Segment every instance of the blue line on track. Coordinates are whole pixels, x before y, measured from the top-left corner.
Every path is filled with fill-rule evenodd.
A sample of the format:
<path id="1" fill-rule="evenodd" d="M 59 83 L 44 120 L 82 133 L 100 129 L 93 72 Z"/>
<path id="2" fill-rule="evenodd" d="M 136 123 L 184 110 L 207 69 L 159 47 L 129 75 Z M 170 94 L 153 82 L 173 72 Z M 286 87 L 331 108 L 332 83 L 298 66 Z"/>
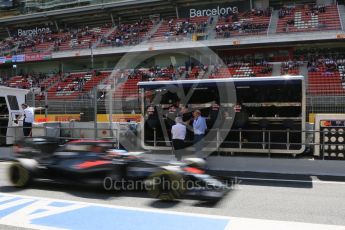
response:
<path id="1" fill-rule="evenodd" d="M 210 230 L 224 230 L 229 222 L 229 218 L 223 217 L 216 217 L 205 215 L 193 215 L 181 213 L 156 210 L 129 208 L 114 206 L 83 203 L 76 209 L 65 211 L 42 217 L 32 219 L 30 224 L 44 228 L 49 227 L 77 230 L 128 230 L 172 230 L 187 229 Z M 51 209 L 57 209 L 80 204 L 79 202 L 54 200 L 49 200 L 42 198 L 34 197 L 26 203 L 7 208 L 0 211 L 0 224 L 2 223 L 2 219 L 19 210 L 32 207 L 36 207 L 27 214 L 29 216 L 36 216 L 32 214 L 38 214 L 43 213 Z M 0 208 L 7 204 L 16 200 L 27 199 L 26 197 L 11 195 L 13 199 L 0 203 Z M 43 201 L 47 201 L 49 203 L 43 202 L 42 207 L 38 204 Z"/>

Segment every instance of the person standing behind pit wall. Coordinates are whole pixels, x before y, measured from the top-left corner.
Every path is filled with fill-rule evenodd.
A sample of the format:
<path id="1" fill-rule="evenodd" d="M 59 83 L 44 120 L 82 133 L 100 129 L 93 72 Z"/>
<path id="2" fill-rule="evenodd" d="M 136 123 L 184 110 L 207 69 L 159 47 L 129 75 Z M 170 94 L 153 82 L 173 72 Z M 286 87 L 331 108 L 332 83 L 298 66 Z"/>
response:
<path id="1" fill-rule="evenodd" d="M 223 116 L 221 108 L 219 104 L 219 103 L 216 102 L 211 106 L 209 116 L 209 123 L 208 125 L 209 129 L 215 129 L 220 128 L 223 122 Z"/>
<path id="2" fill-rule="evenodd" d="M 146 136 L 145 137 L 146 140 L 150 141 L 151 144 L 154 143 L 154 133 L 155 131 L 159 126 L 159 119 L 158 114 L 157 107 L 153 106 L 154 105 L 149 105 L 147 108 L 145 118 L 145 132 L 144 132 Z"/>
<path id="3" fill-rule="evenodd" d="M 202 117 L 201 114 L 200 110 L 195 110 L 193 114 L 194 119 L 193 123 L 194 139 L 194 147 L 196 152 L 196 156 L 200 158 L 204 158 L 203 154 L 204 142 L 204 138 L 207 127 L 205 118 Z"/>
<path id="4" fill-rule="evenodd" d="M 176 124 L 172 126 L 171 132 L 172 136 L 172 141 L 174 149 L 175 156 L 178 161 L 180 161 L 182 158 L 182 152 L 185 147 L 185 142 L 184 142 L 186 135 L 186 127 L 183 123 L 183 121 L 181 117 L 176 117 L 175 121 L 176 123 Z"/>
<path id="5" fill-rule="evenodd" d="M 23 122 L 23 133 L 25 137 L 27 137 L 31 135 L 32 127 L 32 123 L 33 125 L 35 112 L 36 110 L 40 110 L 44 109 L 41 107 L 33 108 L 35 107 L 30 107 L 26 104 L 22 104 L 21 106 L 23 110 L 23 114 L 22 116 L 24 117 Z"/>

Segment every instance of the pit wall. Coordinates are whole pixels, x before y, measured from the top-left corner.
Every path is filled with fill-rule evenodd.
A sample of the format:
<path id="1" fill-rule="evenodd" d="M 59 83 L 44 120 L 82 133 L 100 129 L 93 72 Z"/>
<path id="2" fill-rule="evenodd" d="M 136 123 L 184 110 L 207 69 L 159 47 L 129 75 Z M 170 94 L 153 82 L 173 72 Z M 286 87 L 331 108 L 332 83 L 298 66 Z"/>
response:
<path id="1" fill-rule="evenodd" d="M 44 115 L 35 115 L 35 122 L 63 122 L 76 121 L 80 121 L 81 119 L 81 115 L 79 114 L 51 114 L 47 115 L 47 117 Z M 141 120 L 141 115 L 139 114 L 113 114 L 112 117 L 113 122 L 126 122 L 130 120 L 131 121 L 140 122 Z M 109 122 L 109 114 L 98 114 L 97 117 L 97 122 Z"/>

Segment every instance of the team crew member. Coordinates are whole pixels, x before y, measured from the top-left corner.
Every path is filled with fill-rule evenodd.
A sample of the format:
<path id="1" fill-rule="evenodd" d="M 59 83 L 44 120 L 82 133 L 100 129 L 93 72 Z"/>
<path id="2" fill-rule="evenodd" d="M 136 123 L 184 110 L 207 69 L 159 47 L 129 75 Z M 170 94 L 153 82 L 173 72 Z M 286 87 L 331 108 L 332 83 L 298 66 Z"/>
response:
<path id="1" fill-rule="evenodd" d="M 184 142 L 186 134 L 186 127 L 183 123 L 183 121 L 181 117 L 176 117 L 175 121 L 176 123 L 176 124 L 172 126 L 171 132 L 172 136 L 172 140 L 173 146 L 175 151 L 174 151 L 176 159 L 179 161 L 182 159 L 182 150 L 183 150 L 185 146 L 185 142 Z"/>
<path id="2" fill-rule="evenodd" d="M 211 107 L 209 117 L 209 128 L 212 129 L 220 128 L 223 121 L 223 114 L 222 114 L 220 105 L 218 103 L 214 103 Z"/>
<path id="3" fill-rule="evenodd" d="M 200 110 L 196 110 L 193 114 L 194 119 L 193 123 L 194 139 L 194 145 L 196 153 L 196 156 L 200 158 L 204 158 L 202 151 L 204 146 L 204 138 L 207 127 L 205 118 L 202 117 L 201 114 Z"/>
<path id="4" fill-rule="evenodd" d="M 35 110 L 39 110 L 43 109 L 42 107 L 34 108 L 35 107 L 30 107 L 26 104 L 22 104 L 21 106 L 23 110 L 23 114 L 24 118 L 23 123 L 23 132 L 25 137 L 27 137 L 31 135 L 32 127 L 32 125 L 34 121 L 34 116 Z"/>
<path id="5" fill-rule="evenodd" d="M 242 109 L 242 107 L 240 103 L 236 103 L 235 108 L 234 106 L 235 113 L 240 113 Z"/>

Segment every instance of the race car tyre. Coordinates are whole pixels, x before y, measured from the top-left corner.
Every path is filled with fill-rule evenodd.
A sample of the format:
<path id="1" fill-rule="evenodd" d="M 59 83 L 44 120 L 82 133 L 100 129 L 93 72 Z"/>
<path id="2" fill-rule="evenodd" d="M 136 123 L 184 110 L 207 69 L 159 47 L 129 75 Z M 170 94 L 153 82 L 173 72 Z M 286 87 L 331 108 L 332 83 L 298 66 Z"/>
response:
<path id="1" fill-rule="evenodd" d="M 186 189 L 185 182 L 183 179 L 183 176 L 178 173 L 170 171 L 164 170 L 153 173 L 153 174 L 150 175 L 146 181 L 146 188 L 148 192 L 151 197 L 166 201 L 170 201 L 178 199 L 183 195 Z"/>
<path id="2" fill-rule="evenodd" d="M 19 163 L 15 162 L 17 163 L 13 163 L 9 168 L 9 179 L 12 184 L 16 187 L 20 188 L 25 187 L 31 182 L 31 176 L 29 171 Z"/>

